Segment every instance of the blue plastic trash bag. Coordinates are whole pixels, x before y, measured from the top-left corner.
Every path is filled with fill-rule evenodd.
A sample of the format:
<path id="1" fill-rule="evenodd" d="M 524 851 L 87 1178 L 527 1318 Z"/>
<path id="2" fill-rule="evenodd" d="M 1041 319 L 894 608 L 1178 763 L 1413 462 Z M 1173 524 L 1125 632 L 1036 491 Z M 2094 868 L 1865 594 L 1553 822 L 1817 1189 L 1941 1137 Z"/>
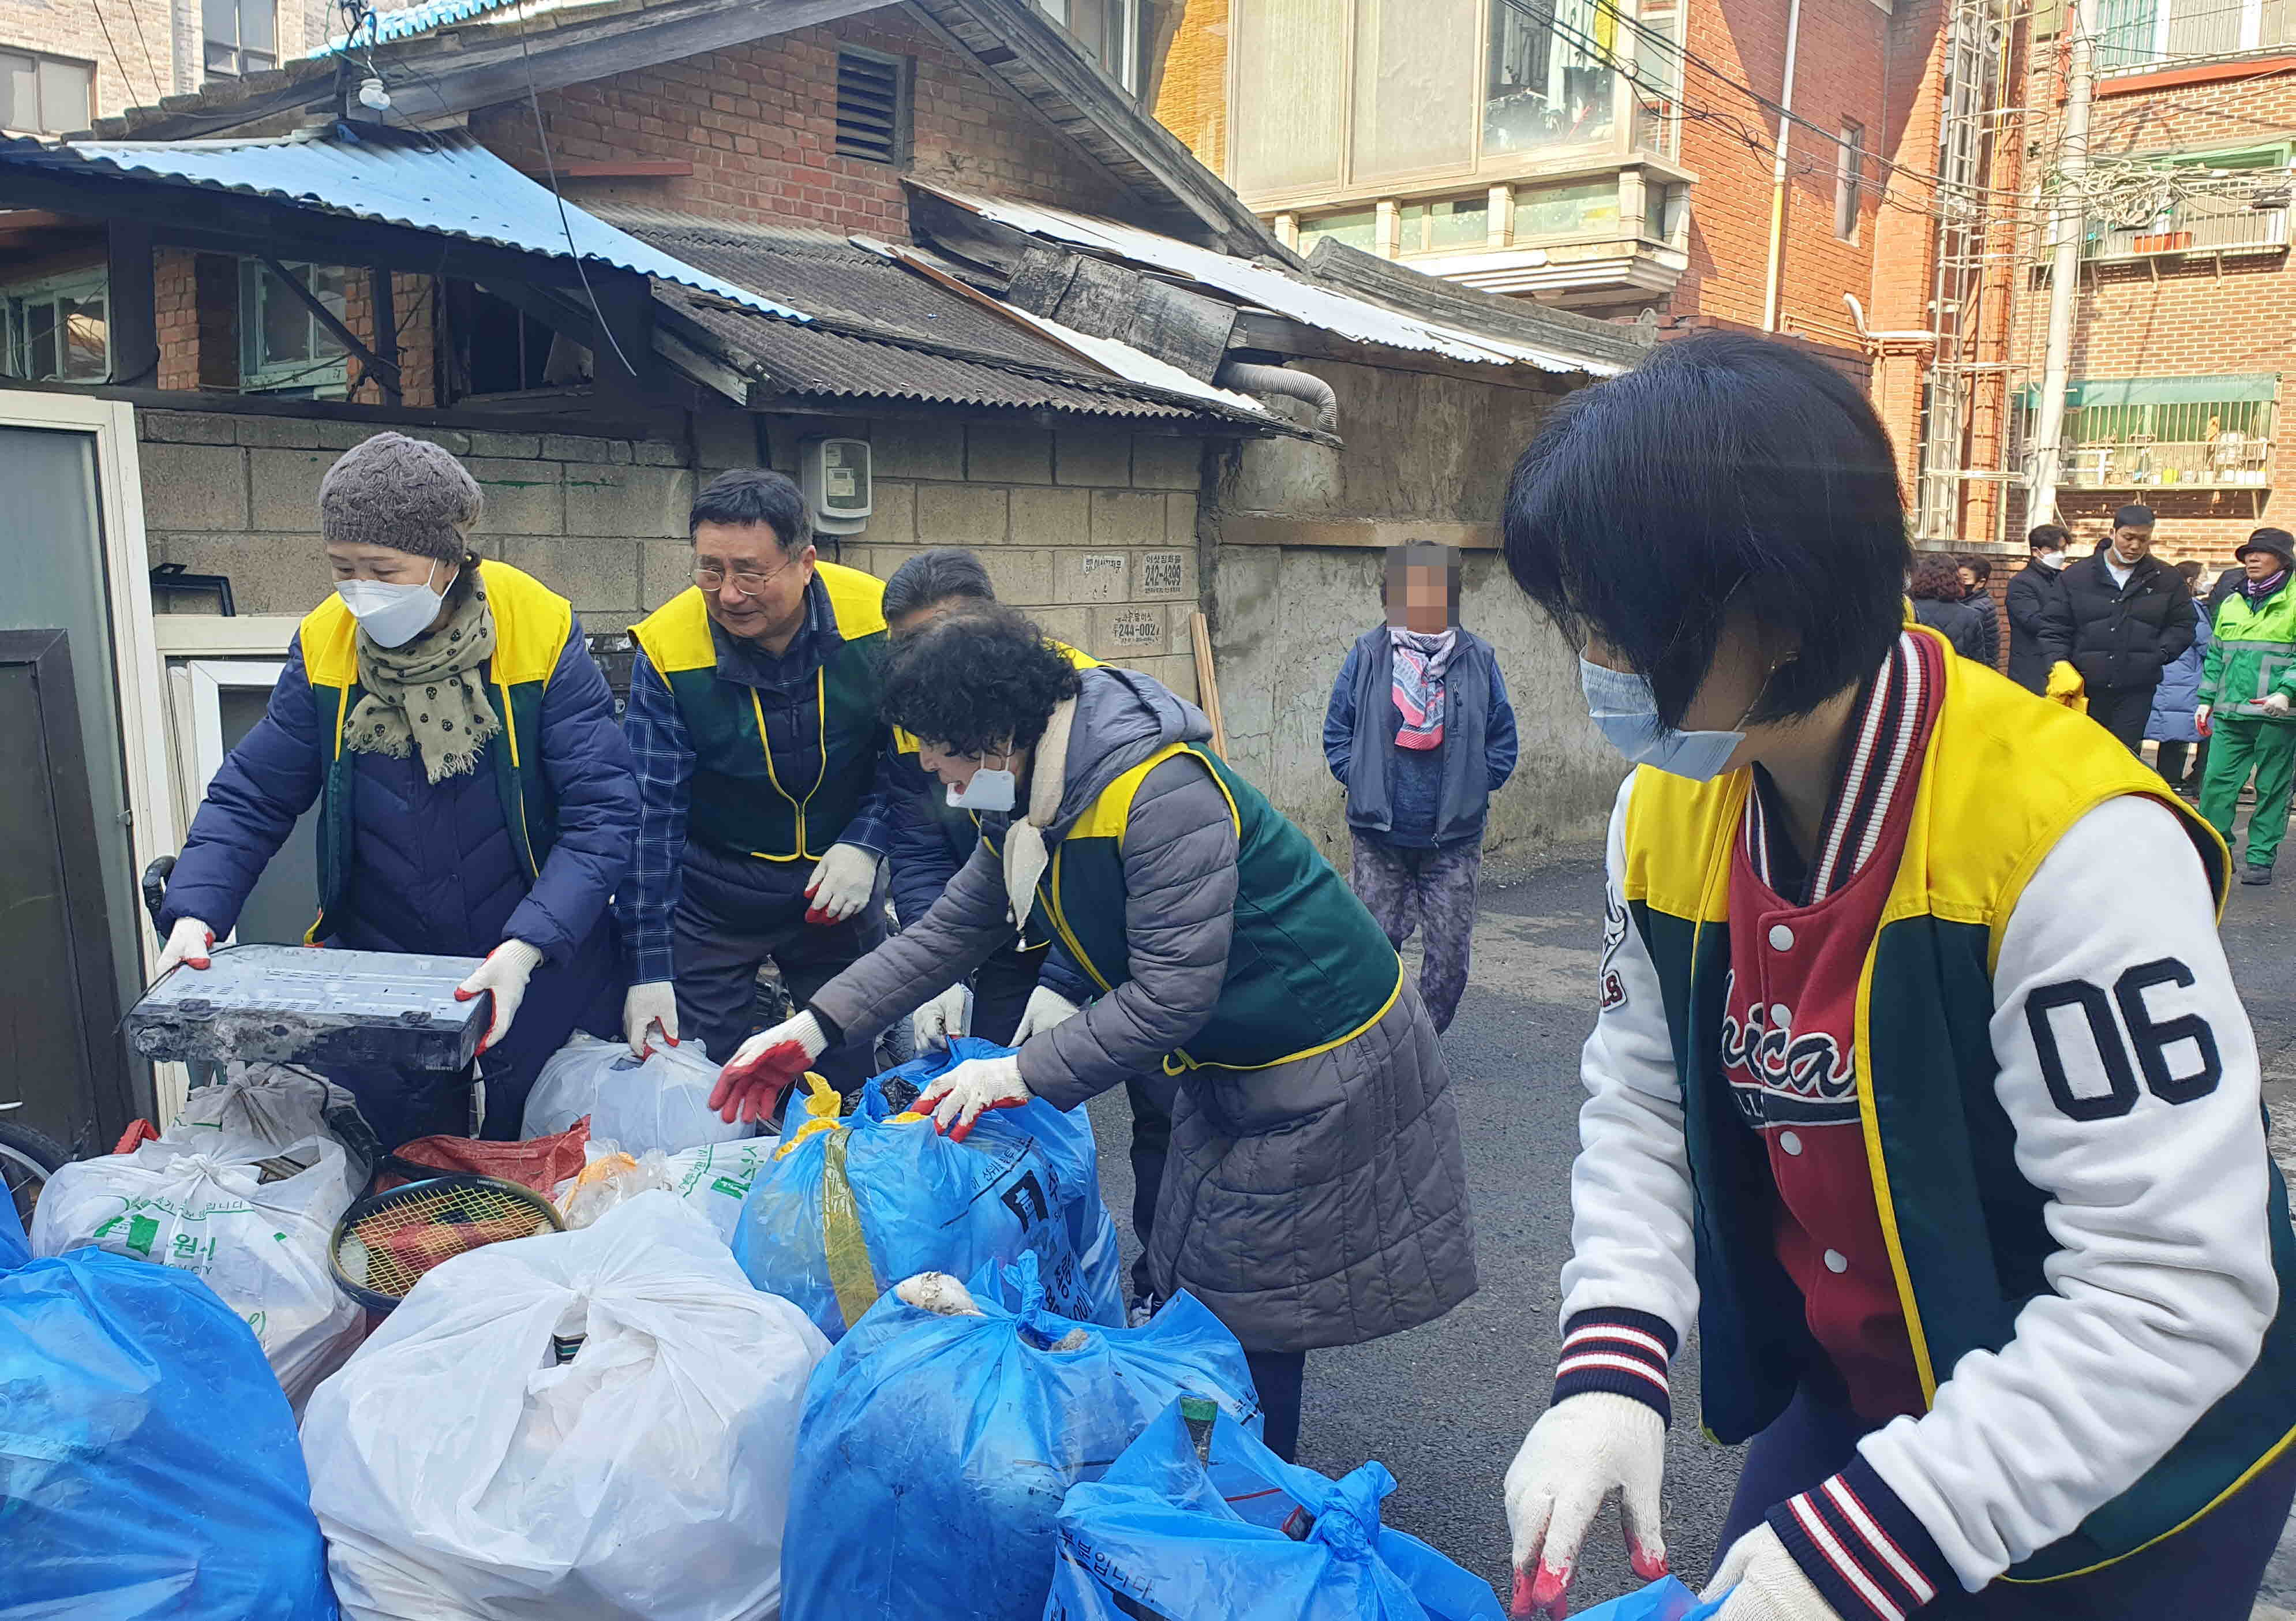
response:
<path id="1" fill-rule="evenodd" d="M 332 1621 L 337 1614 L 292 1415 L 253 1332 L 205 1283 L 189 1273 L 91 1248 L 33 1261 L 11 1200 L 0 1191 L 0 1621 Z"/>
<path id="2" fill-rule="evenodd" d="M 1696 1594 L 1676 1577 L 1670 1575 L 1632 1592 L 1579 1613 L 1577 1621 L 1704 1621 L 1720 1610 L 1720 1599 L 1710 1605 L 1701 1604 Z"/>
<path id="3" fill-rule="evenodd" d="M 1242 1347 L 1203 1306 L 1182 1293 L 1138 1330 L 1081 1323 L 1046 1308 L 1035 1255 L 1025 1253 L 1004 1282 L 983 1273 L 972 1285 L 978 1314 L 945 1315 L 906 1305 L 890 1290 L 814 1371 L 801 1421 L 783 1562 L 784 1621 L 1009 1621 L 1041 1611 L 1054 1559 L 1054 1518 L 1070 1486 L 1106 1469 L 1158 1412 L 1184 1394 L 1207 1396 L 1256 1429 L 1259 1412 Z M 1008 1288 L 1026 1303 L 1015 1312 L 997 1299 Z"/>
<path id="4" fill-rule="evenodd" d="M 1095 1144 L 1086 1110 L 1064 1112 L 1042 1101 L 985 1113 L 963 1144 L 937 1133 L 928 1118 L 902 1113 L 885 1089 L 903 1098 L 960 1060 L 1011 1052 L 973 1038 L 958 1038 L 950 1047 L 889 1071 L 868 1083 L 850 1116 L 838 1119 L 834 1090 L 809 1079 L 810 1097 L 792 1098 L 783 1146 L 750 1186 L 732 1239 L 734 1257 L 757 1288 L 796 1302 L 833 1343 L 897 1281 L 936 1270 L 962 1279 L 1031 1251 L 1039 1257 L 1047 1300 L 1069 1317 L 1119 1327 L 1124 1323 L 1123 1274 L 1116 1232 L 1099 1192 Z"/>
<path id="5" fill-rule="evenodd" d="M 1502 1621 L 1504 1613 L 1489 1585 L 1414 1536 L 1380 1525 L 1379 1503 L 1396 1486 L 1384 1466 L 1368 1461 L 1337 1482 L 1280 1461 L 1244 1428 L 1216 1414 L 1206 1437 L 1207 1462 L 1176 1400 L 1098 1480 L 1071 1489 L 1058 1516 L 1059 1548 L 1044 1621 L 1125 1621 L 1144 1614 L 1190 1621 Z"/>

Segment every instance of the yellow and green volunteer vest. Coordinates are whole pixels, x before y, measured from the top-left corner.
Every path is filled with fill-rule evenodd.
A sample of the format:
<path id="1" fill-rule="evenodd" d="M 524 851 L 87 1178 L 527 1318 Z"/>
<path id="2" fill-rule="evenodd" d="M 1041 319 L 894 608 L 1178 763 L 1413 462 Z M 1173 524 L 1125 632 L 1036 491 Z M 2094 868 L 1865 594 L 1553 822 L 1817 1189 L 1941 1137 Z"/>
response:
<path id="1" fill-rule="evenodd" d="M 1112 781 L 1054 847 L 1037 894 L 1029 935 L 1054 932 L 1103 992 L 1129 978 L 1122 844 L 1135 798 L 1149 772 L 1178 754 L 1193 755 L 1209 770 L 1229 800 L 1238 835 L 1238 885 L 1226 978 L 1211 1016 L 1185 1046 L 1165 1058 L 1167 1073 L 1198 1068 L 1251 1070 L 1310 1056 L 1356 1037 L 1384 1014 L 1400 990 L 1402 970 L 1397 954 L 1374 920 L 1305 835 L 1207 748 L 1173 743 Z"/>
<path id="2" fill-rule="evenodd" d="M 769 751 L 762 697 L 754 687 L 721 679 L 703 592 L 691 587 L 634 627 L 632 634 L 674 695 L 694 752 L 688 836 L 723 852 L 783 863 L 820 857 L 841 834 L 872 787 L 883 737 L 877 714 L 886 642 L 882 582 L 861 571 L 822 561 L 815 569 L 829 597 L 841 643 L 815 672 L 812 696 L 800 725 L 814 733 L 815 746 L 800 759 L 776 760 Z"/>
<path id="3" fill-rule="evenodd" d="M 503 733 L 489 743 L 485 755 L 496 779 L 514 850 L 529 880 L 537 876 L 556 837 L 554 804 L 543 767 L 541 710 L 545 688 L 564 649 L 574 621 L 570 603 L 531 577 L 503 562 L 482 559 L 478 565 L 495 623 L 496 649 L 483 674 Z M 357 679 L 356 620 L 338 594 L 332 594 L 300 623 L 299 638 L 307 677 L 331 738 L 316 832 L 320 911 L 306 937 L 314 943 L 337 933 L 353 848 L 353 802 L 344 738 L 348 719 L 365 694 Z"/>
<path id="4" fill-rule="evenodd" d="M 2013 1126 L 1995 1095 L 1992 976 L 2004 929 L 2033 872 L 2079 818 L 2116 795 L 2143 795 L 2172 810 L 2191 837 L 2220 905 L 2229 865 L 2222 839 L 2103 729 L 1969 661 L 1948 657 L 1945 692 L 1918 786 L 1906 847 L 1865 962 L 1855 1018 L 1856 1079 L 1867 1161 L 1899 1300 L 1927 1401 L 1964 1354 L 2005 1346 L 2025 1302 L 2049 1289 L 2044 1267 L 2057 1248 L 2043 1219 L 2047 1198 L 2017 1171 Z M 1728 874 L 1751 776 L 1742 770 L 1702 785 L 1644 767 L 1637 774 L 1624 830 L 1624 902 L 1656 968 L 1684 1099 L 1701 1303 L 1702 1401 L 1707 1429 L 1726 1445 L 1748 1439 L 1784 1410 L 1802 1370 L 1823 1357 L 1805 1327 L 1801 1301 L 1775 1257 L 1765 1148 L 1737 1119 L 1721 1065 L 1725 982 L 1730 964 Z M 2253 1369 L 2137 1484 L 2093 1513 L 2074 1534 L 2013 1568 L 2006 1579 L 2035 1582 L 2079 1573 L 2124 1556 L 2207 1513 L 2296 1437 L 2296 1253 L 2282 1180 L 2273 1172 L 2269 1232 L 2284 1302 Z"/>

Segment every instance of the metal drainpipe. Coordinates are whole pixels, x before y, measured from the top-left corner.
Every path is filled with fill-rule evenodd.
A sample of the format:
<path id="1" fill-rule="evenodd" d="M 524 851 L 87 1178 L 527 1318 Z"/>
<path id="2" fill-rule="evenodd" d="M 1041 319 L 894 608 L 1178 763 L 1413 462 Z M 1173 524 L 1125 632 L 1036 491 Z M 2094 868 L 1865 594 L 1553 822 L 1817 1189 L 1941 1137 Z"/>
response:
<path id="1" fill-rule="evenodd" d="M 1318 377 L 1283 366 L 1230 360 L 1221 365 L 1214 381 L 1218 386 L 1252 395 L 1275 395 L 1303 401 L 1315 408 L 1316 429 L 1337 438 L 1339 431 L 1339 410 L 1334 392 L 1329 384 Z"/>
<path id="2" fill-rule="evenodd" d="M 1795 84 L 1800 0 L 1791 0 L 1787 28 L 1781 107 L 1775 143 L 1763 330 L 1773 333 L 1778 330 L 1783 266 L 1783 241 L 1788 192 L 1788 152 Z"/>

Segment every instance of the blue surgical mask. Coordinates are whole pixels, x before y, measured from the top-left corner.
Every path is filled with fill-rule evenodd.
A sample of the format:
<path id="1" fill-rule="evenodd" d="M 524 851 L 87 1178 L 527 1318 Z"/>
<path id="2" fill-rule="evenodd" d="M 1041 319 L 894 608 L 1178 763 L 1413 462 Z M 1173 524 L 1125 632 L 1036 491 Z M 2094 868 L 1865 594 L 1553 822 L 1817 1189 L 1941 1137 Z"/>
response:
<path id="1" fill-rule="evenodd" d="M 946 790 L 946 802 L 954 808 L 988 812 L 1010 813 L 1017 803 L 1017 783 L 1014 773 L 1008 768 L 981 768 L 961 788 L 950 784 Z"/>
<path id="2" fill-rule="evenodd" d="M 1582 688 L 1597 730 L 1632 764 L 1644 765 L 1693 782 L 1708 782 L 1720 774 L 1746 734 L 1742 731 L 1685 731 L 1667 727 L 1660 721 L 1654 692 L 1647 677 L 1609 668 L 1581 657 Z"/>

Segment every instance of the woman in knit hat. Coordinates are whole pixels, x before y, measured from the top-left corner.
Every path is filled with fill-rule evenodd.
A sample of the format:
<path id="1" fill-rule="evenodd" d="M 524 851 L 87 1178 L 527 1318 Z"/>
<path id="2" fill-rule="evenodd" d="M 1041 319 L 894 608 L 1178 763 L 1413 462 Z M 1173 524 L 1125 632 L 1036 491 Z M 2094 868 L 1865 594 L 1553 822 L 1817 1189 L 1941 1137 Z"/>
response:
<path id="1" fill-rule="evenodd" d="M 455 456 L 437 446 L 386 431 L 340 458 L 320 487 L 321 527 L 337 590 L 304 618 L 266 712 L 217 772 L 175 866 L 160 922 L 169 937 L 160 967 L 202 969 L 298 819 L 317 801 L 319 909 L 308 942 L 354 949 L 485 958 L 457 995 L 493 997 L 480 1065 L 487 1083 L 486 1136 L 513 1137 L 537 1068 L 578 1025 L 609 1037 L 618 1032 L 620 1001 L 607 903 L 627 867 L 639 814 L 634 765 L 613 714 L 611 695 L 567 602 L 518 569 L 477 557 L 466 539 L 481 514 L 480 490 Z M 385 1145 L 468 1127 L 461 1088 L 436 1074 L 341 1075 Z"/>

